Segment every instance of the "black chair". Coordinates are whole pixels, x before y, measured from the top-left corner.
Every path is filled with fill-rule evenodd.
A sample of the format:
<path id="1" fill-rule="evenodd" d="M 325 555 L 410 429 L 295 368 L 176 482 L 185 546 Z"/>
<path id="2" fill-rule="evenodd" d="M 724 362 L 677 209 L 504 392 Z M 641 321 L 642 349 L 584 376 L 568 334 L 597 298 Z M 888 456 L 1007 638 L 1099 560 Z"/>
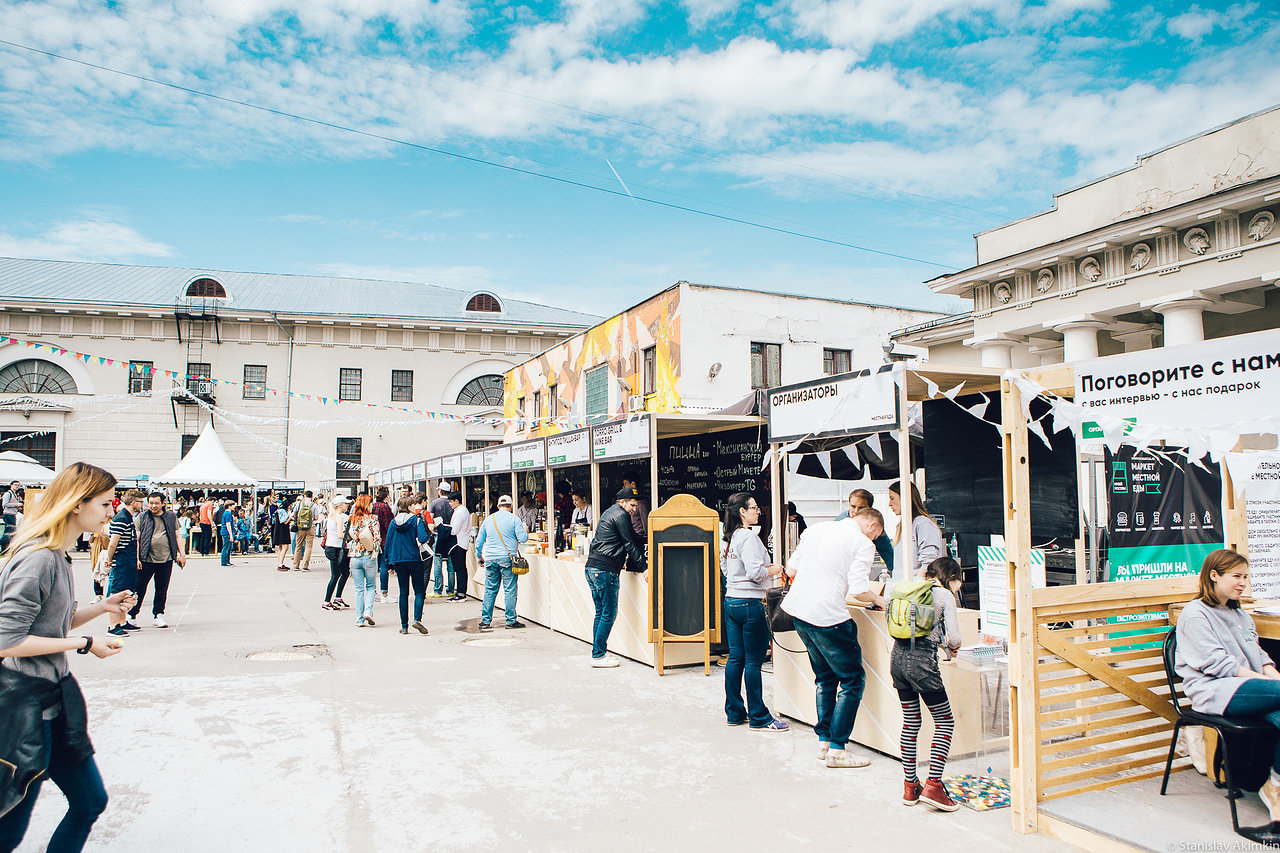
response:
<path id="1" fill-rule="evenodd" d="M 1232 718 L 1198 712 L 1184 705 L 1176 691 L 1177 684 L 1180 680 L 1174 670 L 1177 638 L 1175 629 L 1171 629 L 1166 636 L 1163 646 L 1162 658 L 1171 699 L 1178 716 L 1175 722 L 1160 793 L 1165 796 L 1179 733 L 1183 726 L 1201 726 L 1213 729 L 1217 734 L 1227 797 L 1230 805 L 1233 829 L 1239 835 L 1240 829 L 1237 813 L 1236 799 L 1242 795 L 1233 778 L 1233 766 L 1228 744 L 1233 737 L 1247 736 L 1251 738 L 1273 736 L 1276 728 L 1264 718 Z"/>

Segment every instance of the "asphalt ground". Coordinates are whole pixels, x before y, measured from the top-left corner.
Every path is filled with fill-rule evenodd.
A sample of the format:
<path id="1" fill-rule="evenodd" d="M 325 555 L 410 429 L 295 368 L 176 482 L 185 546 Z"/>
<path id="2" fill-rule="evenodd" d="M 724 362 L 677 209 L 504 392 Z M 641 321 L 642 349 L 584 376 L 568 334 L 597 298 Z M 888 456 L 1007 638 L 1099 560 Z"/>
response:
<path id="1" fill-rule="evenodd" d="M 769 734 L 725 726 L 722 670 L 685 669 L 660 677 L 649 667 L 626 661 L 617 669 L 591 669 L 587 644 L 539 627 L 478 633 L 479 602 L 429 599 L 423 620 L 431 633 L 400 635 L 395 600 L 375 605 L 376 628 L 356 628 L 354 613 L 320 609 L 329 566 L 321 557 L 310 572 L 278 573 L 270 556 L 254 556 L 220 568 L 215 557 L 194 559 L 173 577 L 166 615 L 172 628 L 133 631 L 123 653 L 107 660 L 71 655 L 72 667 L 86 694 L 97 757 L 111 800 L 89 839 L 89 851 L 457 851 L 467 850 L 608 851 L 833 850 L 1028 851 L 1073 849 L 1050 839 L 1013 833 L 1008 810 L 945 814 L 901 805 L 902 778 L 898 761 L 872 753 L 868 769 L 828 769 L 814 757 L 817 743 L 811 729 L 794 722 L 789 733 Z M 44 785 L 22 851 L 41 851 L 66 805 L 55 786 Z M 92 600 L 87 558 L 76 555 L 80 601 Z M 104 635 L 105 620 L 82 630 Z M 139 624 L 150 626 L 149 596 Z"/>

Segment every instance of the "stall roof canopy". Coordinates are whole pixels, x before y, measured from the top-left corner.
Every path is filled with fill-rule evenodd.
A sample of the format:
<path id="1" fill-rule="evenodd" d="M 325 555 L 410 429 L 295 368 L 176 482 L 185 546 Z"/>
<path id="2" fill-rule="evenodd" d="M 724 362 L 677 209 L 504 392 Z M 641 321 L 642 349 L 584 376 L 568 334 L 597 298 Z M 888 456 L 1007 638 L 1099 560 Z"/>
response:
<path id="1" fill-rule="evenodd" d="M 155 486 L 186 488 L 216 487 L 247 488 L 254 486 L 256 481 L 239 469 L 229 456 L 211 424 L 209 424 L 182 460 L 172 469 L 164 475 L 154 478 L 152 482 Z"/>
<path id="2" fill-rule="evenodd" d="M 0 482 L 7 483 L 17 480 L 26 485 L 48 485 L 56 475 L 54 471 L 41 465 L 34 459 L 16 451 L 0 452 Z"/>

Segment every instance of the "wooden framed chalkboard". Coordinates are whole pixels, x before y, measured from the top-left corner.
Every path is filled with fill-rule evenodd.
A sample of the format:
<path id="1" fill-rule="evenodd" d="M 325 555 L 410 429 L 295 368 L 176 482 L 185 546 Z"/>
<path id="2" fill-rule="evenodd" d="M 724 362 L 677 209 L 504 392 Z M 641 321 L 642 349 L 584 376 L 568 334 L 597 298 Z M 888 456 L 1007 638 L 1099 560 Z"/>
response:
<path id="1" fill-rule="evenodd" d="M 717 542 L 718 514 L 690 495 L 680 494 L 669 499 L 649 515 L 648 543 L 652 575 L 649 587 L 650 641 L 655 643 L 655 662 L 659 674 L 663 674 L 663 644 L 671 642 L 698 642 L 704 645 L 704 670 L 710 675 L 711 645 L 720 641 L 721 610 L 719 546 Z"/>

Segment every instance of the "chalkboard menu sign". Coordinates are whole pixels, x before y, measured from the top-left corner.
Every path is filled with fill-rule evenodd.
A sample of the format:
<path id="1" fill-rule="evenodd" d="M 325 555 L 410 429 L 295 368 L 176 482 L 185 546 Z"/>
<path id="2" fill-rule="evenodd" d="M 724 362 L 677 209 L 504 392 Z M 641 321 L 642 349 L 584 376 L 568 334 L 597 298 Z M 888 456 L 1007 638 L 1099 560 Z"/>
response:
<path id="1" fill-rule="evenodd" d="M 696 497 L 705 505 L 719 512 L 732 494 L 742 491 L 757 494 L 757 500 L 763 503 L 761 496 L 769 490 L 769 471 L 760 469 L 767 449 L 762 431 L 758 428 L 747 427 L 733 430 L 695 436 L 658 440 L 659 496 L 664 501 L 676 494 L 687 493 Z"/>

